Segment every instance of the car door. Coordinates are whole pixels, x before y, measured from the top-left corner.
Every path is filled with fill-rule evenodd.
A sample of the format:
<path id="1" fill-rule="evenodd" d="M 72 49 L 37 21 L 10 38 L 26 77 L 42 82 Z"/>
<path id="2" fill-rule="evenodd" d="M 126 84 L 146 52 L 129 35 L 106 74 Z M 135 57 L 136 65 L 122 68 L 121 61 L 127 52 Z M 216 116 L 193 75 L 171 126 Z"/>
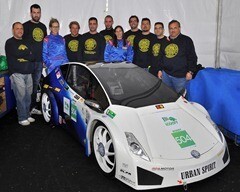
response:
<path id="1" fill-rule="evenodd" d="M 94 111 L 90 108 L 84 103 L 85 100 L 89 100 L 97 102 L 101 107 L 103 111 L 110 105 L 104 91 L 98 81 L 92 73 L 87 67 L 77 64 L 69 64 L 67 72 L 65 79 L 69 87 L 69 91 L 70 99 L 65 98 L 70 107 L 68 117 L 66 120 L 68 127 L 74 127 L 75 133 L 80 141 L 84 144 L 85 143 L 87 127 L 92 114 Z"/>

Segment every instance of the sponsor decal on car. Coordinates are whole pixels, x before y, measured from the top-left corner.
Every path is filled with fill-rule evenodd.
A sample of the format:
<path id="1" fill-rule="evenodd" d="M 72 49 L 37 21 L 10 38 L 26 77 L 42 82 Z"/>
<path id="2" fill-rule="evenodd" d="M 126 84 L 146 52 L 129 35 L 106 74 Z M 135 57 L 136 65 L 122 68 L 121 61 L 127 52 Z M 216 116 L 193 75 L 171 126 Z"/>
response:
<path id="1" fill-rule="evenodd" d="M 192 150 L 191 153 L 192 156 L 197 159 L 200 158 L 201 155 L 200 152 L 199 152 L 196 150 Z"/>
<path id="2" fill-rule="evenodd" d="M 116 115 L 114 112 L 109 109 L 108 109 L 106 113 L 109 117 L 113 119 Z"/>
<path id="3" fill-rule="evenodd" d="M 124 180 L 125 181 L 130 184 L 135 186 L 135 182 L 128 178 L 122 175 L 119 175 L 120 179 Z"/>
<path id="4" fill-rule="evenodd" d="M 76 107 L 75 102 L 72 102 L 71 109 L 71 119 L 76 122 L 77 122 L 77 105 Z"/>
<path id="5" fill-rule="evenodd" d="M 48 84 L 44 84 L 43 88 L 47 89 L 49 86 Z"/>
<path id="6" fill-rule="evenodd" d="M 74 98 L 77 100 L 81 99 L 80 98 L 80 96 L 76 94 L 75 96 L 74 94 Z"/>
<path id="7" fill-rule="evenodd" d="M 57 79 L 58 79 L 62 76 L 61 75 L 60 71 L 57 71 L 56 74 Z"/>
<path id="8" fill-rule="evenodd" d="M 181 172 L 181 179 L 187 179 L 195 177 L 206 174 L 214 170 L 215 168 L 216 170 L 216 162 L 213 162 L 205 166 L 198 168 L 185 171 Z"/>
<path id="9" fill-rule="evenodd" d="M 190 136 L 187 132 L 186 130 L 178 130 L 176 131 L 175 131 L 171 133 L 174 138 L 177 142 L 180 147 L 183 148 L 191 146 L 196 145 L 192 138 Z"/>
<path id="10" fill-rule="evenodd" d="M 57 92 L 60 92 L 61 89 L 56 87 L 54 90 Z"/>
<path id="11" fill-rule="evenodd" d="M 170 126 L 178 124 L 178 122 L 176 118 L 172 117 L 162 117 L 163 120 L 165 125 L 168 126 Z"/>
<path id="12" fill-rule="evenodd" d="M 123 174 L 131 175 L 131 173 L 123 169 L 120 169 L 120 172 L 125 173 Z"/>
<path id="13" fill-rule="evenodd" d="M 84 102 L 84 98 L 80 97 L 79 101 L 82 103 Z"/>
<path id="14" fill-rule="evenodd" d="M 174 171 L 174 167 L 152 167 L 152 171 Z"/>
<path id="15" fill-rule="evenodd" d="M 70 100 L 68 98 L 64 97 L 63 99 L 63 103 L 64 107 L 63 105 L 64 111 L 64 113 L 67 113 L 65 114 L 70 115 Z"/>
<path id="16" fill-rule="evenodd" d="M 64 85 L 64 81 L 65 80 L 61 79 L 59 81 L 61 85 Z"/>
<path id="17" fill-rule="evenodd" d="M 155 105 L 156 109 L 163 109 L 164 107 L 164 105 L 160 104 L 159 105 Z"/>

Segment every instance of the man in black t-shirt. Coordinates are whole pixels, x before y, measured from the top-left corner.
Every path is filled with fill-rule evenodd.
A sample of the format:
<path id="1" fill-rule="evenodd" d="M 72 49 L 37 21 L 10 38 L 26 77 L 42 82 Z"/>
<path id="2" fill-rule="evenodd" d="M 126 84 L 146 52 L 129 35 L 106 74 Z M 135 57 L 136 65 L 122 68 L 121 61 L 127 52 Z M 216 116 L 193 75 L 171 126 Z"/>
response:
<path id="1" fill-rule="evenodd" d="M 23 24 L 24 30 L 23 40 L 24 39 L 29 40 L 32 45 L 33 49 L 32 47 L 33 55 L 34 53 L 36 59 L 34 72 L 33 72 L 32 76 L 33 80 L 33 90 L 32 97 L 31 110 L 31 114 L 36 114 L 41 115 L 41 111 L 37 109 L 36 98 L 37 100 L 37 91 L 42 72 L 43 65 L 42 60 L 43 39 L 44 39 L 47 34 L 47 30 L 45 25 L 44 24 L 40 22 L 41 14 L 41 8 L 38 4 L 34 4 L 30 7 L 31 17 L 32 19 L 28 21 Z"/>
<path id="2" fill-rule="evenodd" d="M 101 33 L 104 37 L 106 41 L 107 43 L 108 41 L 113 39 L 114 35 L 113 22 L 114 24 L 113 17 L 111 15 L 107 15 L 104 20 L 105 30 L 100 31 L 100 35 Z"/>
<path id="3" fill-rule="evenodd" d="M 18 119 L 19 124 L 25 127 L 36 120 L 30 116 L 30 109 L 32 89 L 33 88 L 32 75 L 34 68 L 34 62 L 35 58 L 32 52 L 30 43 L 26 40 L 22 40 L 23 30 L 23 25 L 19 22 L 15 22 L 12 26 L 13 37 L 10 38 L 6 41 L 5 48 L 11 83 L 11 87 L 13 90 L 16 99 Z"/>
<path id="4" fill-rule="evenodd" d="M 81 59 L 81 55 L 79 51 L 78 52 L 79 48 L 77 47 L 81 46 L 80 42 L 81 38 L 82 35 L 79 34 L 80 26 L 78 22 L 76 21 L 71 21 L 69 25 L 70 30 L 70 34 L 69 34 L 65 36 L 64 37 L 66 45 L 67 56 L 69 61 L 72 62 L 79 62 L 83 59 Z"/>
<path id="5" fill-rule="evenodd" d="M 170 36 L 164 40 L 161 46 L 161 51 L 163 55 L 163 61 L 161 67 L 162 74 L 159 74 L 159 76 L 162 76 L 163 82 L 174 89 L 176 92 L 180 92 L 181 90 L 185 88 L 187 81 L 191 80 L 192 76 L 196 69 L 197 61 L 197 57 L 192 39 L 185 35 L 181 34 L 181 28 L 180 24 L 177 20 L 173 20 L 168 24 L 169 32 Z"/>
<path id="6" fill-rule="evenodd" d="M 141 30 L 138 28 L 139 20 L 137 16 L 136 15 L 132 15 L 129 19 L 129 24 L 131 29 L 126 32 L 125 33 L 124 35 L 125 37 L 131 44 L 133 47 L 133 43 L 135 36 L 141 34 Z"/>
<path id="7" fill-rule="evenodd" d="M 154 33 L 156 36 L 157 37 L 155 42 L 153 42 L 153 64 L 151 68 L 150 69 L 151 73 L 160 78 L 161 78 L 161 74 L 160 67 L 162 60 L 162 55 L 160 49 L 163 42 L 167 37 L 164 34 L 164 24 L 161 22 L 156 22 L 154 25 Z"/>
<path id="8" fill-rule="evenodd" d="M 104 37 L 99 33 L 97 31 L 98 23 L 97 18 L 93 17 L 91 17 L 88 22 L 89 24 L 89 32 L 86 33 L 82 35 L 81 41 L 81 45 L 82 45 L 79 50 L 82 56 L 82 60 L 83 62 L 94 61 L 103 61 L 104 57 L 105 43 L 106 45 Z"/>
<path id="9" fill-rule="evenodd" d="M 141 24 L 142 33 L 138 35 L 134 38 L 133 49 L 134 47 L 134 56 L 133 63 L 146 70 L 149 71 L 153 64 L 153 44 L 156 40 L 156 36 L 152 33 L 150 32 L 151 24 L 150 20 L 147 18 L 143 18 Z"/>

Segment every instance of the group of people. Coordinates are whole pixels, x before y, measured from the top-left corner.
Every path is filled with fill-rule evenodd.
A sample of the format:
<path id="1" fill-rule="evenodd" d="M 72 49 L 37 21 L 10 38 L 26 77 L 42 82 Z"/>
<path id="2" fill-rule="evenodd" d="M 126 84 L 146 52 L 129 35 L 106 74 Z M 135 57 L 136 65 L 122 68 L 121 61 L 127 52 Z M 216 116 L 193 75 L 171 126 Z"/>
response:
<path id="1" fill-rule="evenodd" d="M 105 17 L 104 22 L 106 28 L 99 33 L 97 32 L 98 24 L 97 18 L 93 17 L 88 19 L 89 32 L 83 34 L 79 34 L 80 26 L 76 20 L 69 23 L 70 34 L 63 37 L 59 34 L 59 21 L 53 17 L 49 23 L 50 34 L 48 36 L 46 26 L 40 22 L 41 14 L 41 8 L 38 4 L 34 4 L 30 7 L 31 19 L 23 24 L 19 22 L 15 22 L 12 26 L 13 37 L 6 41 L 5 48 L 11 83 L 17 102 L 18 122 L 22 125 L 28 125 L 36 120 L 30 114 L 41 114 L 41 111 L 36 108 L 36 95 L 43 67 L 47 68 L 49 74 L 55 67 L 67 62 L 91 62 L 96 61 L 133 63 L 159 78 L 169 86 L 178 92 L 185 87 L 187 81 L 191 79 L 196 67 L 197 59 L 193 42 L 190 37 L 181 34 L 181 28 L 180 24 L 176 19 L 168 23 L 169 37 L 164 36 L 164 25 L 161 21 L 154 24 L 154 34 L 150 32 L 151 26 L 151 21 L 147 18 L 141 19 L 141 30 L 138 28 L 139 22 L 138 16 L 134 15 L 129 18 L 129 25 L 131 29 L 124 33 L 122 26 L 118 25 L 113 29 L 114 20 L 110 14 Z"/>

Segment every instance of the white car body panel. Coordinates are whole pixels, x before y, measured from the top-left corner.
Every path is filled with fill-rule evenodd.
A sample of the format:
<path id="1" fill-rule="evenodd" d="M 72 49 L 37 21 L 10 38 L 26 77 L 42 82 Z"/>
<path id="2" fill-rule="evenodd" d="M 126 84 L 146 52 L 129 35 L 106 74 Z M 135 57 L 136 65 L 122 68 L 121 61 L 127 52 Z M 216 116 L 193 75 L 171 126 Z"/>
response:
<path id="1" fill-rule="evenodd" d="M 108 97 L 110 105 L 103 113 L 96 112 L 90 108 L 84 103 L 84 99 L 73 90 L 68 88 L 71 95 L 70 106 L 75 105 L 77 109 L 78 113 L 85 124 L 86 128 L 86 154 L 90 155 L 92 151 L 91 145 L 93 130 L 96 122 L 100 122 L 106 126 L 112 137 L 115 151 L 116 167 L 115 177 L 124 183 L 135 189 L 141 190 L 146 189 L 153 189 L 179 185 L 184 185 L 204 179 L 215 174 L 229 164 L 230 158 L 227 154 L 227 160 L 223 162 L 224 156 L 228 151 L 226 141 L 222 139 L 213 126 L 206 116 L 208 116 L 199 104 L 190 103 L 181 96 L 175 103 L 169 103 L 136 108 L 117 105 L 113 105 Z M 126 131 L 132 133 L 141 145 L 151 161 L 145 160 L 131 152 L 125 135 Z M 162 183 L 158 185 L 154 184 L 143 185 L 138 183 L 142 182 L 139 173 L 140 169 L 145 171 L 162 179 Z M 191 154 L 193 150 L 199 151 L 200 155 L 197 159 Z M 107 113 L 109 109 L 116 115 L 112 117 Z M 72 120 L 76 121 L 76 119 L 71 116 Z M 76 94 L 78 99 L 75 98 Z"/>

